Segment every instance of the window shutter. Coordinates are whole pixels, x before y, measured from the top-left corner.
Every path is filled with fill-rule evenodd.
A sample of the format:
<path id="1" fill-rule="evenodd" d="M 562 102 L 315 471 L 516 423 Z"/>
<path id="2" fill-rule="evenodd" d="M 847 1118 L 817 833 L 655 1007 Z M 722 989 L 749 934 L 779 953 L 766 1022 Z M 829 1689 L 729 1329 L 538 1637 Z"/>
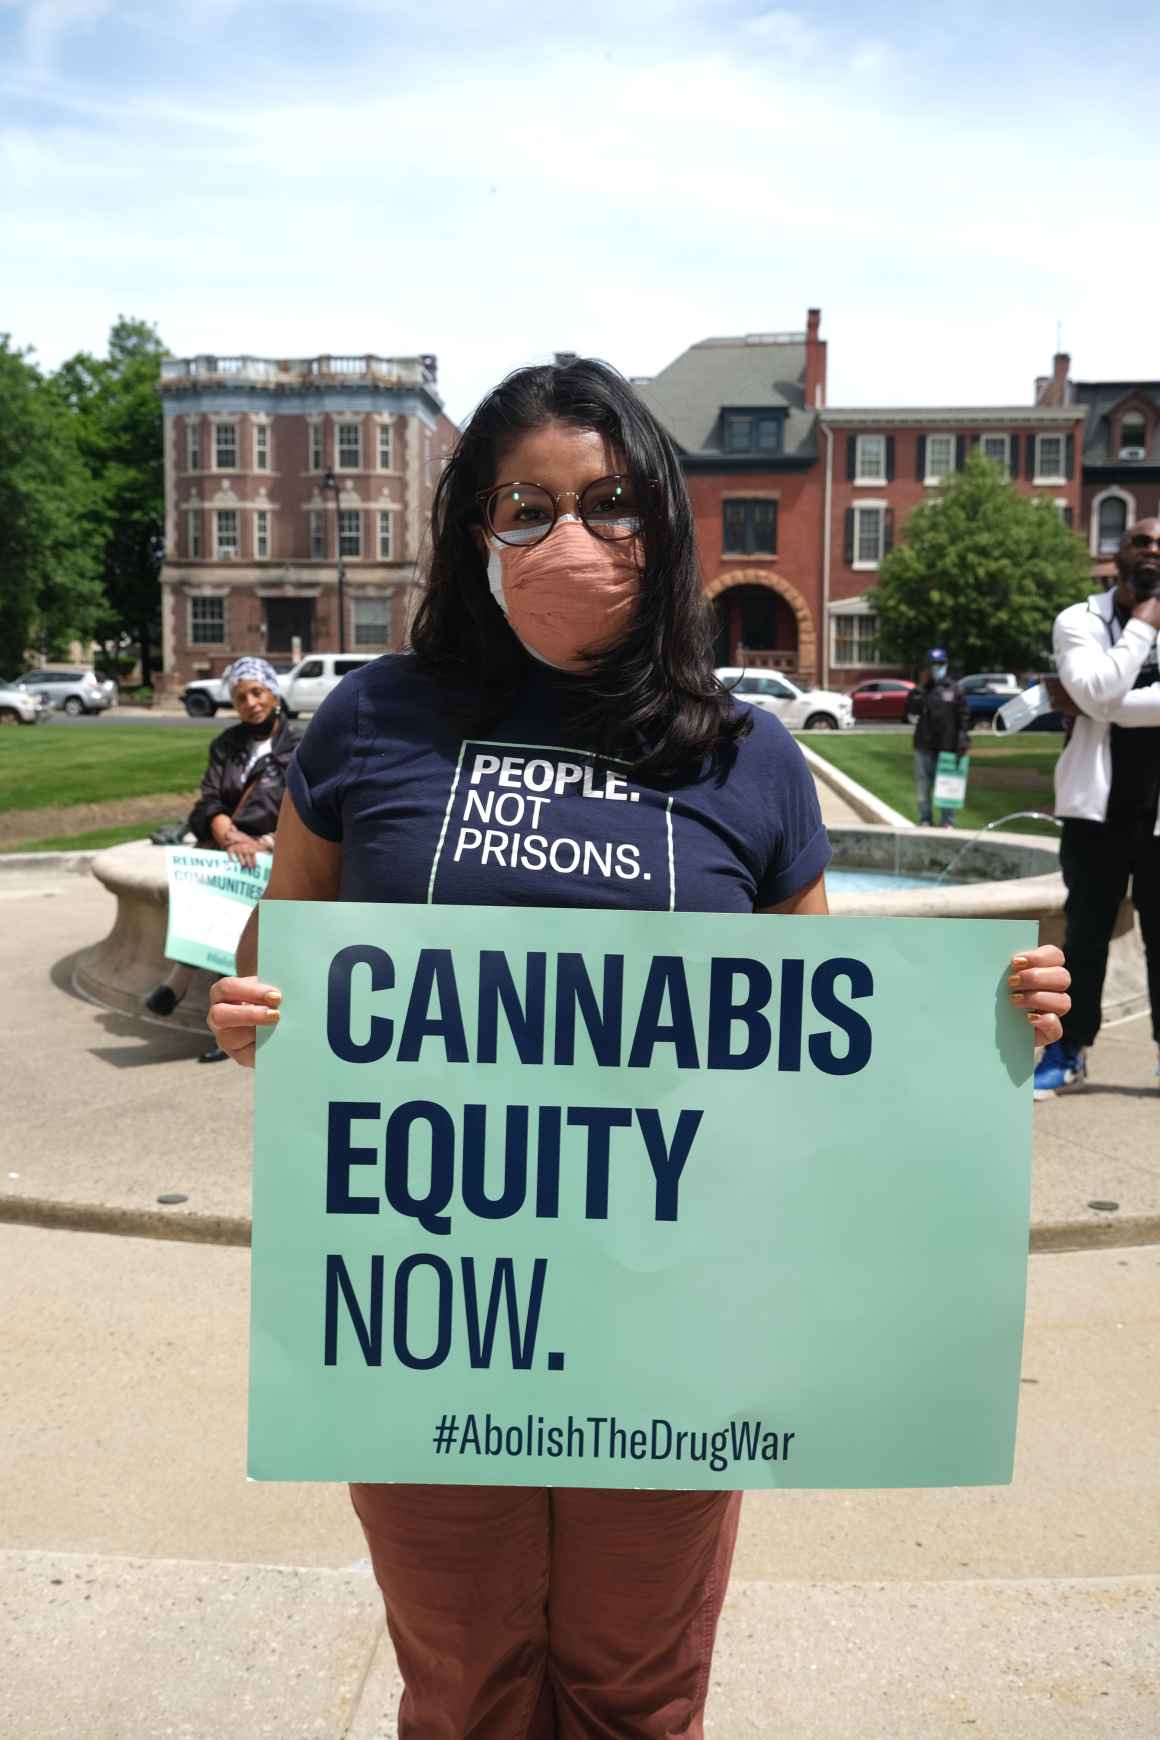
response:
<path id="1" fill-rule="evenodd" d="M 966 458 L 966 439 L 963 435 L 956 436 L 955 457 L 955 467 L 957 471 L 961 471 L 964 467 Z"/>
<path id="2" fill-rule="evenodd" d="M 1065 506 L 1062 510 L 1061 516 L 1063 525 L 1070 531 L 1073 527 L 1073 510 L 1071 506 Z"/>
<path id="3" fill-rule="evenodd" d="M 1035 467 L 1036 437 L 1034 433 L 1029 433 L 1027 437 L 1026 448 L 1025 476 L 1028 481 L 1033 480 L 1035 473 Z"/>
<path id="4" fill-rule="evenodd" d="M 775 501 L 769 504 L 770 512 L 769 516 L 770 522 L 769 531 L 770 553 L 776 554 L 778 550 L 779 503 Z"/>
<path id="5" fill-rule="evenodd" d="M 847 481 L 854 481 L 856 476 L 857 454 L 857 437 L 853 432 L 847 435 L 846 452 L 847 465 L 846 469 Z"/>
<path id="6" fill-rule="evenodd" d="M 888 507 L 884 512 L 883 521 L 883 542 L 882 546 L 884 555 L 890 553 L 893 547 L 894 533 L 894 510 Z"/>
<path id="7" fill-rule="evenodd" d="M 926 437 L 924 433 L 917 437 L 916 448 L 916 479 L 921 482 L 925 480 L 926 472 Z"/>
<path id="8" fill-rule="evenodd" d="M 1009 436 L 1009 473 L 1012 478 L 1019 476 L 1019 451 L 1020 437 L 1016 432 Z"/>
<path id="9" fill-rule="evenodd" d="M 1066 439 L 1066 454 L 1065 475 L 1069 480 L 1074 476 L 1075 458 L 1075 434 L 1069 434 Z"/>
<path id="10" fill-rule="evenodd" d="M 886 481 L 893 481 L 895 473 L 895 437 L 891 435 L 886 437 L 885 448 L 886 457 L 885 465 Z"/>
<path id="11" fill-rule="evenodd" d="M 844 559 L 847 565 L 854 563 L 854 524 L 855 516 L 854 509 L 851 507 L 846 509 L 845 516 L 844 539 Z"/>

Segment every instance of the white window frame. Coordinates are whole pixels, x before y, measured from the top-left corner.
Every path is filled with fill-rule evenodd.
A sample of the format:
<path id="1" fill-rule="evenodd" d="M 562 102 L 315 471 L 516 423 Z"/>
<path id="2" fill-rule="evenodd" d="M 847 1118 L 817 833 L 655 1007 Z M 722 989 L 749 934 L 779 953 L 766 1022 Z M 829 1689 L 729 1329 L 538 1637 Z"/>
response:
<path id="1" fill-rule="evenodd" d="M 382 561 L 389 561 L 393 559 L 393 542 L 392 509 L 378 509 L 377 543 L 378 559 Z"/>
<path id="2" fill-rule="evenodd" d="M 256 420 L 254 424 L 254 471 L 268 472 L 271 468 L 270 463 L 270 425 L 264 420 Z"/>
<path id="3" fill-rule="evenodd" d="M 238 508 L 214 508 L 213 513 L 214 549 L 215 561 L 238 560 L 241 554 L 241 537 L 240 514 Z M 232 548 L 223 545 L 221 537 L 221 518 L 223 514 L 230 514 L 233 518 L 235 530 L 235 540 Z"/>
<path id="4" fill-rule="evenodd" d="M 1123 458 L 1125 447 L 1143 448 L 1147 456 L 1149 443 L 1148 436 L 1148 422 L 1142 412 L 1132 411 L 1120 419 L 1116 453 L 1117 460 Z M 1138 424 L 1141 431 L 1141 440 L 1129 442 L 1125 440 L 1125 427 L 1127 423 Z"/>
<path id="5" fill-rule="evenodd" d="M 1047 432 L 1035 434 L 1035 460 L 1033 482 L 1038 485 L 1053 484 L 1061 484 L 1066 482 L 1066 446 L 1067 436 L 1065 432 Z M 1058 469 L 1050 472 L 1043 471 L 1041 456 L 1043 441 L 1058 441 L 1060 461 Z"/>
<path id="6" fill-rule="evenodd" d="M 310 559 L 316 561 L 326 559 L 326 513 L 321 507 L 313 507 L 308 510 L 309 514 L 308 535 L 309 541 Z"/>
<path id="7" fill-rule="evenodd" d="M 995 459 L 995 463 L 1001 464 L 1010 475 L 1011 453 L 1011 438 L 1009 433 L 998 433 L 987 431 L 980 434 L 979 441 L 981 451 L 984 457 L 995 458 L 986 453 L 986 442 L 1002 442 L 1003 452 L 1001 458 Z"/>
<path id="8" fill-rule="evenodd" d="M 189 647 L 226 645 L 228 640 L 227 600 L 223 597 L 205 597 L 194 594 L 188 598 L 187 635 Z M 199 638 L 195 633 L 195 606 L 216 606 L 220 609 L 221 629 L 220 637 L 216 639 Z"/>
<path id="9" fill-rule="evenodd" d="M 188 510 L 187 527 L 187 545 L 190 560 L 200 560 L 202 556 L 202 530 L 201 515 L 202 511 L 199 507 Z"/>
<path id="10" fill-rule="evenodd" d="M 379 423 L 377 431 L 377 469 L 381 472 L 390 472 L 393 468 L 394 444 L 393 425 L 389 423 Z M 384 463 L 384 448 L 386 452 L 386 463 Z"/>
<path id="11" fill-rule="evenodd" d="M 873 661 L 865 662 L 861 660 L 848 661 L 839 657 L 837 635 L 840 626 L 852 618 L 858 620 L 871 619 L 877 626 L 880 614 L 869 606 L 864 597 L 844 601 L 830 607 L 829 624 L 830 648 L 830 667 L 855 670 L 879 670 L 886 662 L 879 651 Z"/>
<path id="12" fill-rule="evenodd" d="M 213 471 L 218 472 L 236 472 L 239 468 L 239 431 L 237 419 L 215 419 L 213 423 Z M 219 462 L 218 451 L 219 431 L 232 430 L 233 438 L 234 460 L 233 465 L 224 465 Z"/>
<path id="13" fill-rule="evenodd" d="M 186 469 L 191 472 L 200 472 L 202 468 L 201 463 L 201 431 L 200 418 L 194 418 L 187 421 L 186 428 Z"/>
<path id="14" fill-rule="evenodd" d="M 269 509 L 256 509 L 254 515 L 254 558 L 260 560 L 269 559 L 271 548 L 271 515 Z"/>
<path id="15" fill-rule="evenodd" d="M 884 552 L 886 517 L 888 503 L 884 500 L 856 502 L 852 509 L 854 515 L 853 532 L 853 556 L 852 567 L 859 571 L 876 571 L 880 566 Z M 878 556 L 873 560 L 863 559 L 859 556 L 861 537 L 861 516 L 869 512 L 878 513 L 879 519 Z"/>
<path id="16" fill-rule="evenodd" d="M 868 433 L 855 435 L 855 486 L 881 486 L 887 482 L 887 436 L 882 433 Z M 865 443 L 880 443 L 881 469 L 877 474 L 863 471 L 863 457 Z"/>
<path id="17" fill-rule="evenodd" d="M 338 552 L 344 560 L 360 559 L 363 553 L 362 522 L 362 508 L 337 508 L 337 526 Z M 350 534 L 344 531 L 343 520 L 349 522 L 353 521 L 357 548 L 351 549 L 343 549 L 343 539 Z"/>
<path id="18" fill-rule="evenodd" d="M 1121 500 L 1125 505 L 1125 529 L 1138 517 L 1135 497 L 1132 493 L 1120 486 L 1112 485 L 1095 496 L 1091 504 L 1089 526 L 1089 551 L 1092 556 L 1098 558 L 1116 554 L 1116 549 L 1110 552 L 1100 551 L 1099 532 L 1100 509 L 1108 498 Z"/>
<path id="19" fill-rule="evenodd" d="M 925 472 L 924 484 L 929 486 L 941 484 L 945 479 L 954 475 L 956 470 L 956 434 L 937 431 L 933 433 L 928 432 L 926 439 Z M 933 447 L 936 442 L 946 442 L 949 446 L 949 464 L 945 471 L 937 472 L 932 469 Z"/>
<path id="20" fill-rule="evenodd" d="M 316 417 L 309 420 L 309 471 L 320 472 L 325 468 L 325 429 L 321 417 Z"/>
<path id="21" fill-rule="evenodd" d="M 381 650 L 386 648 L 389 643 L 390 631 L 390 599 L 384 594 L 369 598 L 356 598 L 352 600 L 352 627 L 355 650 L 374 647 Z M 381 605 L 383 633 L 372 640 L 360 638 L 359 608 L 374 604 L 377 608 Z"/>
<path id="22" fill-rule="evenodd" d="M 363 442 L 363 430 L 361 422 L 356 419 L 342 419 L 335 422 L 335 472 L 362 472 Z M 356 432 L 357 442 L 357 455 L 356 462 L 352 464 L 343 459 L 342 431 L 351 429 Z"/>

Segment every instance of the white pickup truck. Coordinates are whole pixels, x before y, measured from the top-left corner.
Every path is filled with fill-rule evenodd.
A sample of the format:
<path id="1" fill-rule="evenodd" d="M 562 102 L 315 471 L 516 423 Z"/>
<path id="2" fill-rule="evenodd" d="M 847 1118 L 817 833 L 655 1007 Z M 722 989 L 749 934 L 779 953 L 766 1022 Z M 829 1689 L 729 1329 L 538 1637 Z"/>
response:
<path id="1" fill-rule="evenodd" d="M 286 712 L 291 719 L 302 713 L 312 713 L 344 676 L 380 655 L 363 655 L 326 653 L 309 655 L 277 676 Z M 231 707 L 230 699 L 220 677 L 194 681 L 185 686 L 182 701 L 188 714 L 197 718 L 212 717 L 218 710 Z"/>

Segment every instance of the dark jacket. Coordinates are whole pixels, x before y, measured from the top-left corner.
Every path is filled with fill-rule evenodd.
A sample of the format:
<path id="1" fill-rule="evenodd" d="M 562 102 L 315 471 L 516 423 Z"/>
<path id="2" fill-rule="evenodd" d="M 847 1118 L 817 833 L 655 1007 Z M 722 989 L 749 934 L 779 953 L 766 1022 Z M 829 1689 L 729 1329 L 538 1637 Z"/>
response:
<path id="1" fill-rule="evenodd" d="M 239 831 L 257 838 L 274 831 L 285 786 L 287 768 L 299 740 L 299 734 L 283 716 L 274 728 L 270 750 L 247 770 L 254 745 L 254 736 L 241 722 L 224 730 L 212 743 L 199 799 L 188 817 L 187 829 L 195 834 L 199 845 L 214 845 L 210 824 L 218 814 L 230 816 Z M 245 802 L 239 812 L 238 805 L 245 793 Z"/>
<path id="2" fill-rule="evenodd" d="M 951 753 L 959 757 L 967 753 L 969 745 L 970 717 L 968 705 L 957 684 L 947 677 L 937 681 L 928 678 L 921 691 L 921 704 L 912 745 L 917 750 Z"/>

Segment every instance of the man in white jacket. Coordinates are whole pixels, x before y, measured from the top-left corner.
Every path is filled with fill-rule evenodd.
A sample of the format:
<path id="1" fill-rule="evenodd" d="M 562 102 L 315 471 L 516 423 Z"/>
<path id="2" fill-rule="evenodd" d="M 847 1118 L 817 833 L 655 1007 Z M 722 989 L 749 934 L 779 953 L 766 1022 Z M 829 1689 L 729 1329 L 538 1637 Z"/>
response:
<path id="1" fill-rule="evenodd" d="M 1160 519 L 1145 519 L 1127 528 L 1117 557 L 1118 579 L 1113 587 L 1061 612 L 1054 624 L 1054 649 L 1059 681 L 1051 684 L 1052 700 L 1074 722 L 1055 771 L 1056 815 L 1062 818 L 1061 869 L 1067 888 L 1065 949 L 1072 978 L 1072 1008 L 1063 1019 L 1063 1038 L 1046 1049 L 1034 1075 L 1037 1099 L 1085 1084 L 1087 1050 L 1098 1034 L 1107 954 L 1116 916 L 1130 886 L 1145 945 L 1154 1037 L 1160 1045 L 1160 681 L 1157 665 L 1157 636 L 1160 629 Z"/>

